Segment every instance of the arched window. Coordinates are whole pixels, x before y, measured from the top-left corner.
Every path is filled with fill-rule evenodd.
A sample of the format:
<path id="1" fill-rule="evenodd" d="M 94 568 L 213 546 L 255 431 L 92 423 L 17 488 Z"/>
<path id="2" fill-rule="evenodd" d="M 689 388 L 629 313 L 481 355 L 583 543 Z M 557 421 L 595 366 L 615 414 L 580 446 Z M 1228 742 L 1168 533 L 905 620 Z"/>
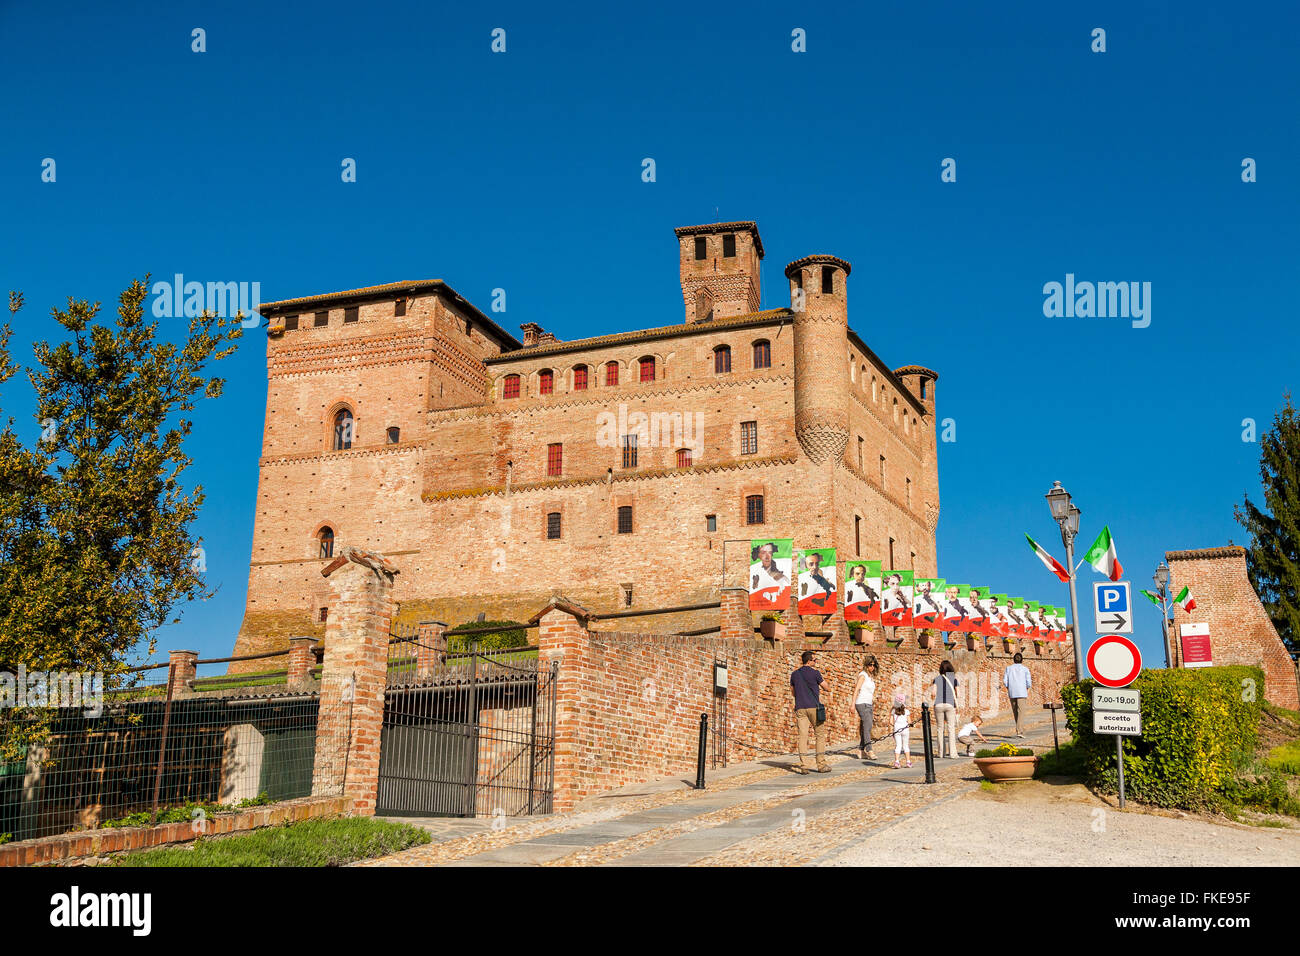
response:
<path id="1" fill-rule="evenodd" d="M 387 428 L 387 438 L 389 444 L 396 444 L 400 442 L 400 427 L 396 426 L 391 426 Z"/>
<path id="2" fill-rule="evenodd" d="M 354 422 L 352 413 L 348 408 L 342 408 L 335 414 L 332 446 L 332 450 L 346 450 L 351 448 L 354 434 Z"/>
<path id="3" fill-rule="evenodd" d="M 546 369 L 539 372 L 539 390 L 540 394 L 545 395 L 553 394 L 554 388 L 554 377 L 553 370 Z"/>
<path id="4" fill-rule="evenodd" d="M 715 374 L 723 374 L 731 372 L 731 350 L 729 346 L 722 345 L 714 349 L 714 368 Z"/>
<path id="5" fill-rule="evenodd" d="M 611 361 L 606 364 L 605 369 L 605 386 L 617 386 L 619 383 L 619 364 L 615 361 Z"/>
<path id="6" fill-rule="evenodd" d="M 334 532 L 328 526 L 323 528 L 318 532 L 319 552 L 319 558 L 332 558 L 334 550 Z"/>
<path id="7" fill-rule="evenodd" d="M 639 362 L 640 380 L 641 384 L 655 381 L 656 373 L 656 359 L 652 356 L 642 357 Z"/>
<path id="8" fill-rule="evenodd" d="M 578 365 L 573 370 L 573 389 L 576 391 L 588 389 L 588 367 L 585 365 Z"/>
<path id="9" fill-rule="evenodd" d="M 897 398 L 894 398 L 892 407 L 894 424 L 898 424 L 899 418 L 899 409 L 898 402 Z"/>
<path id="10" fill-rule="evenodd" d="M 873 375 L 871 379 L 871 393 L 872 401 L 875 402 L 878 400 L 878 388 L 875 376 Z"/>
<path id="11" fill-rule="evenodd" d="M 920 378 L 920 397 L 923 401 L 927 396 L 927 390 L 928 380 L 924 378 Z"/>
<path id="12" fill-rule="evenodd" d="M 757 369 L 771 368 L 771 354 L 770 343 L 766 340 L 760 340 L 753 343 L 753 367 Z"/>
<path id="13" fill-rule="evenodd" d="M 506 399 L 515 399 L 519 397 L 520 393 L 520 376 L 517 374 L 511 374 L 506 376 L 504 380 L 503 397 Z"/>
<path id="14" fill-rule="evenodd" d="M 682 448 L 677 451 L 676 455 L 678 468 L 688 468 L 692 467 L 693 461 L 693 452 L 691 448 Z"/>

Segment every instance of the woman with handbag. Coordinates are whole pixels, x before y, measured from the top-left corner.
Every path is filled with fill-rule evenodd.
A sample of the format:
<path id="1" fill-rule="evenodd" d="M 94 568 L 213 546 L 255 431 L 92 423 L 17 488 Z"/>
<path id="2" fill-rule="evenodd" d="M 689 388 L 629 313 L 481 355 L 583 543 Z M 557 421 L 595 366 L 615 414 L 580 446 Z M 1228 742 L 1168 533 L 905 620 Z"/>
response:
<path id="1" fill-rule="evenodd" d="M 858 674 L 853 694 L 853 706 L 860 725 L 860 741 L 861 759 L 865 761 L 875 758 L 872 742 L 874 695 L 878 670 L 878 662 L 874 655 L 867 655 L 864 660 L 863 668 Z"/>

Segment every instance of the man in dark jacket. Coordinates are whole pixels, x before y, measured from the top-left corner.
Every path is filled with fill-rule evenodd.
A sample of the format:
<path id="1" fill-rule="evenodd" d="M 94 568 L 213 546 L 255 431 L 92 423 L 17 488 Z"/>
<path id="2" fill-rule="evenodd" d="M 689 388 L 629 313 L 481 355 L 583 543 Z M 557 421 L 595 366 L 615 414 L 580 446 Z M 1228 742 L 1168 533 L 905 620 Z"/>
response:
<path id="1" fill-rule="evenodd" d="M 814 730 L 817 772 L 830 772 L 830 767 L 825 758 L 825 744 L 826 736 L 825 723 L 817 721 L 817 710 L 820 703 L 820 691 L 824 681 L 820 672 L 811 666 L 813 651 L 804 651 L 801 660 L 803 665 L 793 672 L 790 679 L 794 701 L 796 724 L 798 729 L 799 765 L 796 769 L 797 773 L 806 774 L 809 768 L 808 732 L 810 727 Z"/>

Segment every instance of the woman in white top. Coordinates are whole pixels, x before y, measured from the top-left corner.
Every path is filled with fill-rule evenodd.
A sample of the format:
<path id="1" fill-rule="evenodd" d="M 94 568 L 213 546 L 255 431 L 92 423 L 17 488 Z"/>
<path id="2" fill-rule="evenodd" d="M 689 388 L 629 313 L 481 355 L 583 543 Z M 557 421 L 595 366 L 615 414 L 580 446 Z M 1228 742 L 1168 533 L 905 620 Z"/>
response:
<path id="1" fill-rule="evenodd" d="M 873 705 L 878 663 L 874 655 L 866 655 L 862 669 L 858 674 L 852 698 L 854 707 L 860 723 L 860 747 L 862 760 L 871 760 L 875 757 L 872 745 Z"/>

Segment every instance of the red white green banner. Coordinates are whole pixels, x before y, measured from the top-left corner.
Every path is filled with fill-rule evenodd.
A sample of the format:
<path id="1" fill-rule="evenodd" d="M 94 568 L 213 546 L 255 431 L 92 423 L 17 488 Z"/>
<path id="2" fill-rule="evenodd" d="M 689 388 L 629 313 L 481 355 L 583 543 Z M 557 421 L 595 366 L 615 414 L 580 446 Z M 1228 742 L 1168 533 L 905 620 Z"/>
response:
<path id="1" fill-rule="evenodd" d="M 751 560 L 749 584 L 750 609 L 760 611 L 789 610 L 792 569 L 792 539 L 753 539 L 751 543 Z"/>
<path id="2" fill-rule="evenodd" d="M 846 581 L 844 595 L 844 617 L 845 621 L 878 622 L 880 618 L 880 611 L 882 584 L 881 566 L 882 562 L 866 560 L 846 561 Z"/>
<path id="3" fill-rule="evenodd" d="M 887 570 L 883 572 L 884 579 L 881 612 L 881 624 L 887 626 L 911 626 L 914 579 L 914 572 L 910 570 Z"/>
<path id="4" fill-rule="evenodd" d="M 915 578 L 912 607 L 912 623 L 915 628 L 940 628 L 940 618 L 943 607 L 943 598 L 945 586 L 945 578 Z"/>
<path id="5" fill-rule="evenodd" d="M 830 615 L 838 610 L 838 591 L 836 581 L 836 550 L 832 548 L 818 549 L 803 549 L 795 552 L 798 575 L 797 608 L 800 615 Z"/>

